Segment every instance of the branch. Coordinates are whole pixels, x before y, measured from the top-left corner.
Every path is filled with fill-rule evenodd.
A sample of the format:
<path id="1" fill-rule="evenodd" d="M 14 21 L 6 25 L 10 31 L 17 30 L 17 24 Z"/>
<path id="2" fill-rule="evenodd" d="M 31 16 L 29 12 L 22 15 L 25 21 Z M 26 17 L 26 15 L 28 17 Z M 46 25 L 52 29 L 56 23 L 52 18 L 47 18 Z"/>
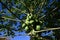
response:
<path id="1" fill-rule="evenodd" d="M 34 33 L 37 33 L 47 31 L 52 30 L 56 30 L 60 29 L 60 27 L 56 28 L 51 28 L 38 31 L 34 31 Z M 31 32 L 26 35 L 31 35 L 32 33 Z"/>
<path id="2" fill-rule="evenodd" d="M 21 22 L 21 20 L 11 19 L 12 18 L 3 17 L 2 18 L 10 20 L 15 21 Z"/>
<path id="3" fill-rule="evenodd" d="M 41 19 L 43 18 L 47 15 L 43 15 L 43 16 L 38 19 Z"/>
<path id="4" fill-rule="evenodd" d="M 57 7 L 55 8 L 50 12 L 53 12 L 57 10 L 59 8 Z"/>
<path id="5" fill-rule="evenodd" d="M 60 27 L 56 28 L 51 28 L 43 30 L 38 31 L 34 31 L 37 33 L 47 31 L 52 30 L 56 30 L 60 29 Z"/>
<path id="6" fill-rule="evenodd" d="M 47 31 L 52 30 L 56 30 L 60 29 L 60 27 L 56 28 L 51 28 L 43 30 L 37 31 L 33 31 L 36 33 Z M 15 36 L 30 36 L 32 33 L 31 32 L 26 34 L 20 34 Z M 34 37 L 34 35 L 31 36 Z M 36 37 L 38 37 L 37 35 Z"/>

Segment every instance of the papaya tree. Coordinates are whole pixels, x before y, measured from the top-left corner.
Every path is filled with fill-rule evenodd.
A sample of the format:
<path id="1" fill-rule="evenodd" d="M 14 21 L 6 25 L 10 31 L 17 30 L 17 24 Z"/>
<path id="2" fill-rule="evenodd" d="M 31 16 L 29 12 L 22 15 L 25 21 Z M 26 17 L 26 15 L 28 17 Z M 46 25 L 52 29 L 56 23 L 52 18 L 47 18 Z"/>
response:
<path id="1" fill-rule="evenodd" d="M 48 28 L 55 28 L 60 27 L 60 4 L 59 0 L 58 1 L 56 0 L 7 0 L 3 1 L 5 0 L 0 0 L 1 5 L 2 9 L 0 13 L 0 18 L 1 20 L 0 21 L 1 25 L 0 23 L 1 28 L 0 26 L 0 31 L 3 31 L 5 36 L 15 36 L 15 32 L 13 31 L 19 32 L 24 31 L 28 34 L 27 35 L 31 36 L 31 40 L 60 40 L 59 36 L 60 34 L 59 30 L 55 30 L 51 29 L 48 30 Z M 47 33 L 50 33 L 50 31 L 54 31 L 53 32 L 51 35 L 47 35 Z M 42 33 L 46 34 L 47 36 L 41 36 Z M 51 37 L 53 36 L 57 37 L 55 38 Z M 14 27 L 15 24 L 15 26 L 18 25 L 17 27 Z M 18 24 L 19 22 L 19 26 Z"/>

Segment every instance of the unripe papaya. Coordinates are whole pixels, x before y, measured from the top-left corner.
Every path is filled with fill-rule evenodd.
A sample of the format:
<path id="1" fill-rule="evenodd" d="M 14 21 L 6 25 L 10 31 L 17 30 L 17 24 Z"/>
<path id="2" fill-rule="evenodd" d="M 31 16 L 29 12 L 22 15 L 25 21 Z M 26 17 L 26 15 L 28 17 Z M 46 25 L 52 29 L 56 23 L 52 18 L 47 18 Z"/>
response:
<path id="1" fill-rule="evenodd" d="M 40 25 L 37 25 L 36 28 L 36 30 L 40 30 Z"/>
<path id="2" fill-rule="evenodd" d="M 29 29 L 27 25 L 24 30 L 27 31 Z"/>

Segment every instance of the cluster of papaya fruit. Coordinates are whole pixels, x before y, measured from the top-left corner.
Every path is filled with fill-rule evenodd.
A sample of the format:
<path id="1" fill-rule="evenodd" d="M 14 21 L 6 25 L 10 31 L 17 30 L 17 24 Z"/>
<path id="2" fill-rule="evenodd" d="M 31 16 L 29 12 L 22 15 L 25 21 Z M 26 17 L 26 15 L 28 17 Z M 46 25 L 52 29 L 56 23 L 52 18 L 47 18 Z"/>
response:
<path id="1" fill-rule="evenodd" d="M 35 15 L 31 14 L 27 14 L 27 16 L 24 23 L 22 25 L 22 29 L 23 27 L 26 32 L 31 32 L 40 30 L 40 26 L 41 28 L 40 24 L 43 22 L 41 21 L 36 18 L 38 16 L 34 14 Z"/>

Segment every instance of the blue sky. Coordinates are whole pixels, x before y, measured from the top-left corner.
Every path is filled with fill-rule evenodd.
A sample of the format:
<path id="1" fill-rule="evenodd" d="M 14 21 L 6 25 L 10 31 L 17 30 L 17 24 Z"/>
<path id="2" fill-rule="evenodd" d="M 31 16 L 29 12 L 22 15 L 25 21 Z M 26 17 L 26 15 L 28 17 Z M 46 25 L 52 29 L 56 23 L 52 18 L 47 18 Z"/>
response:
<path id="1" fill-rule="evenodd" d="M 0 2 L 0 10 L 1 12 L 2 8 L 1 6 L 2 6 Z"/>
<path id="2" fill-rule="evenodd" d="M 16 36 L 13 38 L 9 38 L 12 40 L 30 40 L 30 36 Z M 6 15 L 10 16 L 10 15 L 7 11 L 7 9 L 4 9 Z M 2 6 L 0 2 L 0 12 L 2 10 Z M 25 34 L 25 32 L 20 32 L 21 34 Z M 18 23 L 17 23 L 18 25 L 20 24 Z M 22 18 L 21 16 L 20 18 Z M 16 34 L 18 34 L 17 32 Z M 16 27 L 16 26 L 15 25 L 15 27 Z M 0 31 L 0 33 L 1 33 L 1 32 Z M 1 35 L 0 34 L 0 36 L 1 36 Z"/>
<path id="3" fill-rule="evenodd" d="M 16 36 L 13 38 L 10 39 L 12 40 L 29 40 L 31 38 L 28 36 Z"/>

